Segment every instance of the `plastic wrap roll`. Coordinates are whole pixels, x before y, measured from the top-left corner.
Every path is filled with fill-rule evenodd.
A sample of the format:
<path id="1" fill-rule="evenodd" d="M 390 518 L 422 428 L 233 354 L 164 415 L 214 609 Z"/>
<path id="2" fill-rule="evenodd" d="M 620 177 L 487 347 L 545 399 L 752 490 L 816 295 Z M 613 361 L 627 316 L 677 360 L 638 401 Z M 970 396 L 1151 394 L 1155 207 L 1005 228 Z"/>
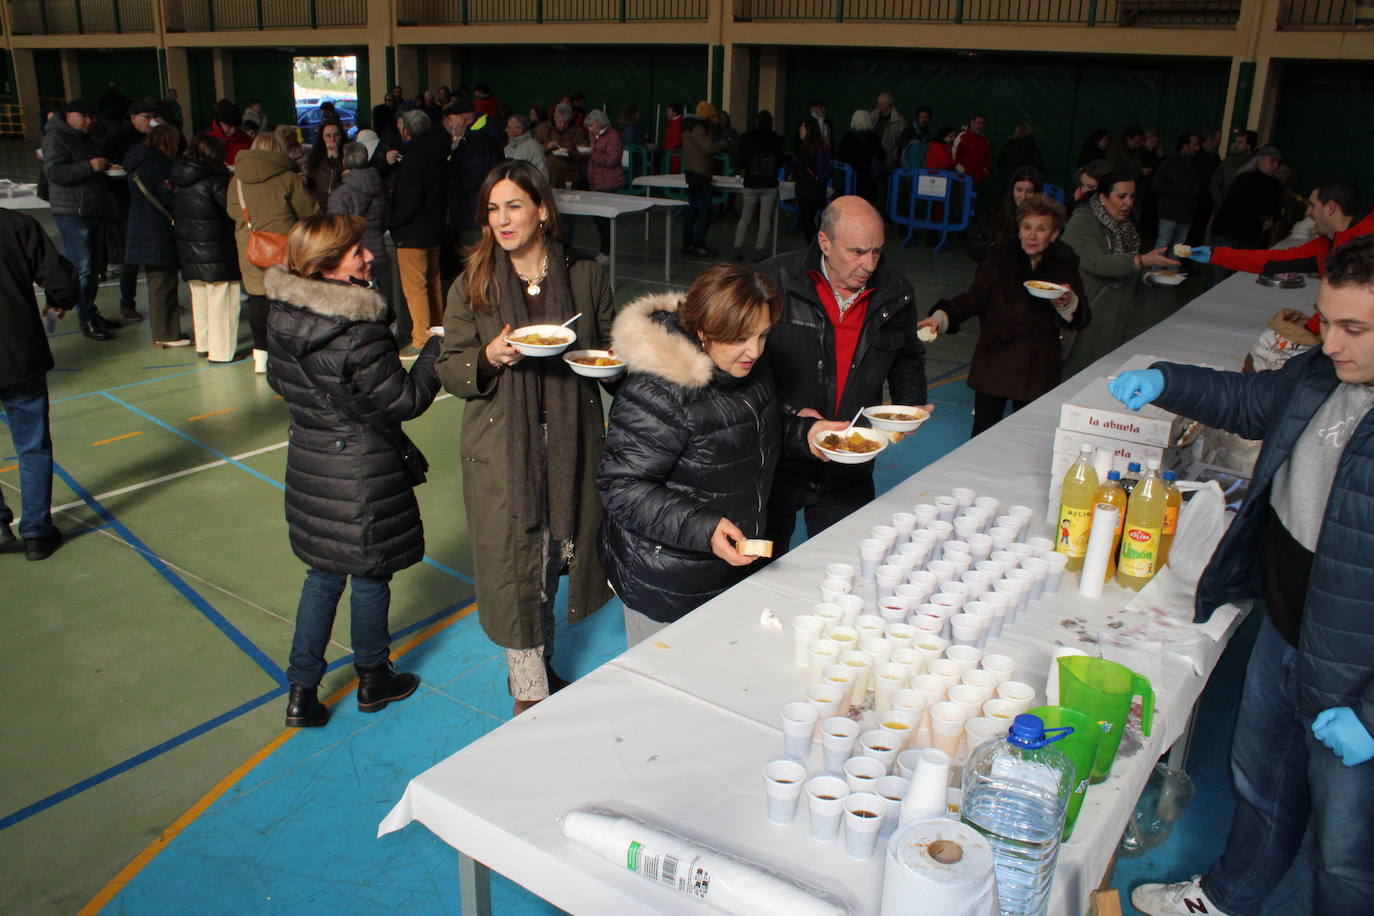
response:
<path id="1" fill-rule="evenodd" d="M 849 908 L 834 900 L 825 899 L 767 869 L 639 821 L 612 813 L 574 810 L 564 816 L 561 826 L 564 835 L 620 868 L 627 868 L 668 893 L 679 893 L 694 897 L 719 911 L 740 916 L 847 916 Z"/>
<path id="2" fill-rule="evenodd" d="M 974 829 L 960 822 L 948 820 L 928 820 L 914 823 L 900 829 L 890 838 L 887 848 L 880 916 L 908 916 L 928 913 L 943 916 L 996 916 L 998 909 L 994 872 L 994 858 L 988 842 Z"/>
<path id="3" fill-rule="evenodd" d="M 1119 508 L 1106 503 L 1099 503 L 1095 505 L 1083 566 L 1080 574 L 1079 595 L 1090 598 L 1101 597 L 1115 541 L 1115 534 L 1121 513 Z"/>

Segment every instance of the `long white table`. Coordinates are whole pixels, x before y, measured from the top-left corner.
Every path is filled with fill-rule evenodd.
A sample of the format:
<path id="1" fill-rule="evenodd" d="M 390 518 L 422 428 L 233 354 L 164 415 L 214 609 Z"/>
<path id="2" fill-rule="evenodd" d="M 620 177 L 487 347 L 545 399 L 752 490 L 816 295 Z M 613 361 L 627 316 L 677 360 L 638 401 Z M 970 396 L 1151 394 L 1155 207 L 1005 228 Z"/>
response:
<path id="1" fill-rule="evenodd" d="M 610 274 L 612 289 L 615 284 L 617 257 L 617 219 L 621 216 L 633 213 L 645 213 L 647 221 L 648 210 L 663 209 L 665 219 L 664 280 L 668 282 L 671 278 L 672 219 L 673 209 L 687 205 L 682 201 L 665 198 L 656 198 L 592 191 L 570 191 L 556 190 L 558 210 L 563 214 L 604 218 L 610 220 Z"/>
<path id="2" fill-rule="evenodd" d="M 640 176 L 632 180 L 632 186 L 644 188 L 647 196 L 653 188 L 678 190 L 685 191 L 687 187 L 685 173 Z M 781 213 L 780 206 L 782 201 L 795 199 L 795 186 L 793 182 L 781 181 L 778 187 L 777 209 L 774 214 L 773 227 L 773 256 L 777 255 L 779 227 Z M 713 188 L 731 193 L 742 193 L 744 189 L 742 176 L 729 176 L 715 175 L 712 179 Z"/>
<path id="3" fill-rule="evenodd" d="M 632 872 L 616 868 L 562 837 L 557 819 L 570 809 L 600 806 L 615 809 L 751 859 L 846 898 L 857 915 L 878 913 L 882 860 L 851 861 L 840 843 L 819 844 L 809 840 L 804 809 L 790 827 L 773 826 L 764 815 L 762 764 L 780 755 L 779 707 L 803 696 L 807 675 L 793 663 L 789 620 L 816 602 L 821 569 L 831 561 L 855 562 L 857 540 L 896 512 L 961 485 L 1012 503 L 1044 507 L 1058 407 L 1091 378 L 1109 373 L 1136 352 L 1187 362 L 1237 367 L 1272 313 L 1283 306 L 1311 310 L 1315 289 L 1280 291 L 1256 286 L 1251 275 L 1237 275 L 1150 331 L 677 623 L 413 779 L 378 831 L 385 834 L 417 819 L 458 851 L 465 913 L 483 913 L 489 866 L 570 913 L 700 913 L 699 905 L 654 887 Z M 1090 788 L 1072 838 L 1060 852 L 1050 911 L 1058 916 L 1081 916 L 1102 876 L 1157 758 L 1180 737 L 1220 652 L 1242 618 L 1238 618 L 1201 662 L 1202 675 L 1181 658 L 1164 654 L 1152 736 L 1135 743 L 1129 733 L 1108 781 Z M 1018 659 L 1018 677 L 1042 691 L 1052 652 L 1059 645 L 1081 645 L 1111 622 L 1132 595 L 1110 583 L 1102 599 L 1082 600 L 1070 573 L 1058 595 L 1035 603 L 988 648 Z M 784 621 L 782 631 L 760 626 L 760 612 L 766 606 Z M 812 776 L 821 768 L 818 747 L 806 763 Z M 1044 533 L 1043 517 L 1037 513 L 1031 533 Z"/>
<path id="4" fill-rule="evenodd" d="M 0 188 L 0 206 L 9 209 L 25 209 L 34 210 L 50 208 L 50 203 L 38 197 L 36 191 L 37 187 L 36 183 L 25 183 L 0 180 L 3 184 Z"/>

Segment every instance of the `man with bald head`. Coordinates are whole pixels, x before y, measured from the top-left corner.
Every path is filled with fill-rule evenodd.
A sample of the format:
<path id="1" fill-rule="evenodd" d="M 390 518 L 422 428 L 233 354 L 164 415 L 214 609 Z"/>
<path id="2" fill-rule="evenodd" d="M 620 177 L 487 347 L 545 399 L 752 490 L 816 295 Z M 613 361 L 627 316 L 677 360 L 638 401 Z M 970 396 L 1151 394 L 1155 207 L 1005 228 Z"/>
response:
<path id="1" fill-rule="evenodd" d="M 926 405 L 927 393 L 924 346 L 917 338 L 917 309 L 911 284 L 883 259 L 884 225 L 878 210 L 859 196 L 838 197 L 824 210 L 818 235 L 808 248 L 780 255 L 762 264 L 759 269 L 777 279 L 784 297 L 784 315 L 771 332 L 763 358 L 771 367 L 785 411 L 798 415 L 848 420 L 862 407 L 883 403 L 886 382 L 891 404 Z M 814 535 L 874 499 L 873 464 L 844 465 L 783 457 L 778 464 L 769 501 L 767 538 L 774 541 L 776 555 L 788 549 L 799 509 L 804 511 L 808 537 Z"/>

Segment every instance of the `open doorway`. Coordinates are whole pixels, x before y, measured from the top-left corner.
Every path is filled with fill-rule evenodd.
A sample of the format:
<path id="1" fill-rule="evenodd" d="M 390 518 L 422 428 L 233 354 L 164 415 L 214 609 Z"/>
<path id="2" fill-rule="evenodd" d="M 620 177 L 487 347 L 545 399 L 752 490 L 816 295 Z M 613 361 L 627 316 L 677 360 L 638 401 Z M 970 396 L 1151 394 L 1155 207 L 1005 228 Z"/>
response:
<path id="1" fill-rule="evenodd" d="M 333 110 L 350 139 L 356 136 L 358 121 L 358 57 L 354 55 L 333 55 L 329 56 L 297 56 L 293 58 L 293 83 L 296 121 L 304 143 L 312 143 L 322 122 Z"/>

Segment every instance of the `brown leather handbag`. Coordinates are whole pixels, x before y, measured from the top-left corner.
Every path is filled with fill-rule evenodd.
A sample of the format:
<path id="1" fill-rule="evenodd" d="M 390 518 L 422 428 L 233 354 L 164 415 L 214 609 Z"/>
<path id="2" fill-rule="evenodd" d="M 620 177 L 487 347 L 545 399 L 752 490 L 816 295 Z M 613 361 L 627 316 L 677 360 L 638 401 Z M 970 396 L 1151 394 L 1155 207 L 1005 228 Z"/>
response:
<path id="1" fill-rule="evenodd" d="M 242 192 L 242 181 L 235 178 L 237 194 L 244 222 L 249 230 L 246 254 L 248 261 L 255 266 L 265 269 L 282 263 L 285 258 L 285 251 L 288 237 L 284 234 L 262 231 L 254 228 Z"/>

